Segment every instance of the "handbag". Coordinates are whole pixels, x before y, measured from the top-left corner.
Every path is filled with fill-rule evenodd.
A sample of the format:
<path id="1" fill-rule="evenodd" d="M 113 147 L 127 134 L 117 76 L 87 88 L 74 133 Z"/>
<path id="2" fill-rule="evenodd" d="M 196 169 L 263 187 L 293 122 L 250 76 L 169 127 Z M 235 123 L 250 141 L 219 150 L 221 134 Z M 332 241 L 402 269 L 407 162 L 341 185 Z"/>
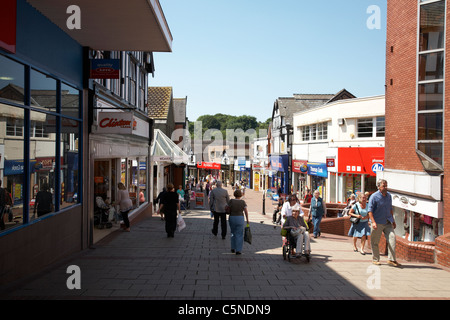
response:
<path id="1" fill-rule="evenodd" d="M 252 236 L 250 228 L 248 224 L 247 225 L 245 228 L 244 235 L 244 241 L 250 244 L 252 243 Z"/>
<path id="2" fill-rule="evenodd" d="M 359 218 L 352 216 L 350 219 L 350 221 L 351 223 L 356 225 L 357 224 L 360 222 L 360 218 Z M 355 203 L 355 207 L 358 212 L 358 214 L 360 214 L 359 211 L 358 207 Z"/>

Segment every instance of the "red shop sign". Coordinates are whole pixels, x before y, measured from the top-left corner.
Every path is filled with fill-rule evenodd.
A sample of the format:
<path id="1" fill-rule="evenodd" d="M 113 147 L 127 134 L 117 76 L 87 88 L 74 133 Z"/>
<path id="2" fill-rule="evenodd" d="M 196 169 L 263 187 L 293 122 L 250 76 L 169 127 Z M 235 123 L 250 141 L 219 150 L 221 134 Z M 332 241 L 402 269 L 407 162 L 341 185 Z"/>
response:
<path id="1" fill-rule="evenodd" d="M 222 164 L 218 163 L 201 162 L 197 163 L 197 168 L 206 169 L 216 170 L 220 170 L 221 169 L 221 165 Z"/>
<path id="2" fill-rule="evenodd" d="M 383 170 L 379 168 L 384 168 L 384 147 L 373 147 L 369 148 L 338 148 L 338 173 L 365 174 L 371 176 L 376 176 L 376 170 Z"/>
<path id="3" fill-rule="evenodd" d="M 16 16 L 17 7 L 16 0 L 2 0 L 0 4 L 0 47 L 9 52 L 14 54 L 16 51 L 16 24 L 17 14 Z"/>

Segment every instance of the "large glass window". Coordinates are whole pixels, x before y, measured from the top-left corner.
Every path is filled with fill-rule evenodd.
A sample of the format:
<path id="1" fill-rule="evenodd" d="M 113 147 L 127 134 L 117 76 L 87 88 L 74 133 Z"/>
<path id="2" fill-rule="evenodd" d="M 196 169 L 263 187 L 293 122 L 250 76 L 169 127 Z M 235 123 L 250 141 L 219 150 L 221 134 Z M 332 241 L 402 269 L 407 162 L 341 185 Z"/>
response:
<path id="1" fill-rule="evenodd" d="M 443 102 L 444 92 L 443 81 L 445 54 L 444 46 L 445 30 L 445 0 L 428 3 L 420 3 L 419 59 L 418 70 L 418 79 L 417 140 L 417 147 L 418 153 L 426 170 L 435 170 L 442 171 L 443 159 L 442 160 L 443 148 Z"/>
<path id="2" fill-rule="evenodd" d="M 421 6 L 420 19 L 420 28 L 419 47 L 419 51 L 425 51 L 438 49 L 443 48 L 444 44 L 445 28 L 445 1 L 441 1 Z"/>
<path id="3" fill-rule="evenodd" d="M 33 213 L 32 218 L 38 218 L 54 211 L 55 207 L 55 191 L 56 169 L 56 116 L 38 112 L 31 111 L 31 117 L 32 121 L 45 122 L 44 132 L 49 138 L 43 139 L 34 137 L 30 130 L 30 158 L 35 160 L 34 171 L 30 173 L 30 182 L 32 186 L 32 191 Z"/>
<path id="4" fill-rule="evenodd" d="M 0 231 L 7 230 L 19 225 L 23 224 L 23 209 L 26 204 L 24 200 L 24 185 L 25 181 L 24 176 L 24 146 L 22 134 L 24 114 L 24 110 L 19 108 L 0 103 L 0 128 L 2 128 L 0 135 L 2 142 L 0 145 L 0 170 L 2 174 L 0 177 L 1 187 L 5 189 L 11 201 L 7 205 L 0 214 Z M 16 128 L 20 128 L 21 135 L 8 135 L 8 126 L 4 125 L 8 123 L 21 123 Z M 30 171 L 34 170 L 32 161 L 30 164 Z"/>
<path id="5" fill-rule="evenodd" d="M 419 84 L 418 93 L 418 111 L 428 110 L 443 109 L 443 82 L 439 82 L 437 83 L 431 83 Z"/>
<path id="6" fill-rule="evenodd" d="M 66 207 L 78 203 L 79 199 L 78 195 L 79 191 L 79 169 L 78 165 L 79 155 L 79 138 L 80 126 L 78 122 L 63 118 L 61 134 L 61 150 L 62 154 L 61 167 L 61 206 Z"/>
<path id="7" fill-rule="evenodd" d="M 40 108 L 44 110 L 56 112 L 57 94 L 57 81 L 53 78 L 31 68 L 30 77 L 31 99 L 31 105 L 34 107 Z"/>
<path id="8" fill-rule="evenodd" d="M 80 90 L 30 66 L 26 66 L 0 54 L 0 178 L 3 186 L 11 196 L 11 202 L 3 213 L 0 222 L 0 230 L 11 229 L 20 224 L 27 224 L 60 209 L 78 203 L 77 198 L 81 189 L 78 185 L 81 181 L 79 174 L 80 165 L 79 142 L 82 126 Z"/>
<path id="9" fill-rule="evenodd" d="M 20 104 L 24 104 L 24 81 L 25 69 L 23 65 L 5 57 L 0 54 L 0 98 L 14 103 Z"/>

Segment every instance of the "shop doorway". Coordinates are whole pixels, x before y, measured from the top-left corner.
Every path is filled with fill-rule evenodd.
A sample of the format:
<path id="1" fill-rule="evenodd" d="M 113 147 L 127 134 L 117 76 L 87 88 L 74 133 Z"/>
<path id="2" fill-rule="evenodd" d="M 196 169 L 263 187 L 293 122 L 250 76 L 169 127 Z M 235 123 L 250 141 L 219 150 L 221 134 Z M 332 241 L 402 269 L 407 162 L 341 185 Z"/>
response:
<path id="1" fill-rule="evenodd" d="M 112 215 L 104 206 L 112 207 L 115 201 L 116 191 L 116 177 L 117 173 L 116 166 L 116 159 L 94 160 L 94 193 L 93 197 L 94 209 L 94 222 L 93 239 L 95 243 L 112 232 L 120 228 L 120 224 L 116 217 L 112 217 Z"/>

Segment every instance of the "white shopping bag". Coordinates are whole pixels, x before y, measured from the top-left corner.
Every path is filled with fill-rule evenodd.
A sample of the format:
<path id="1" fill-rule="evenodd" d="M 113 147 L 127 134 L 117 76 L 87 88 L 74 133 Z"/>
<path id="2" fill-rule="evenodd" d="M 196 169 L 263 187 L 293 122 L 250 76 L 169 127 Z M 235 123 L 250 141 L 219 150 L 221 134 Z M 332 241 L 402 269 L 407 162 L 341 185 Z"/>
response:
<path id="1" fill-rule="evenodd" d="M 179 232 L 183 230 L 186 226 L 185 222 L 181 215 L 178 215 L 177 222 L 177 231 Z"/>

